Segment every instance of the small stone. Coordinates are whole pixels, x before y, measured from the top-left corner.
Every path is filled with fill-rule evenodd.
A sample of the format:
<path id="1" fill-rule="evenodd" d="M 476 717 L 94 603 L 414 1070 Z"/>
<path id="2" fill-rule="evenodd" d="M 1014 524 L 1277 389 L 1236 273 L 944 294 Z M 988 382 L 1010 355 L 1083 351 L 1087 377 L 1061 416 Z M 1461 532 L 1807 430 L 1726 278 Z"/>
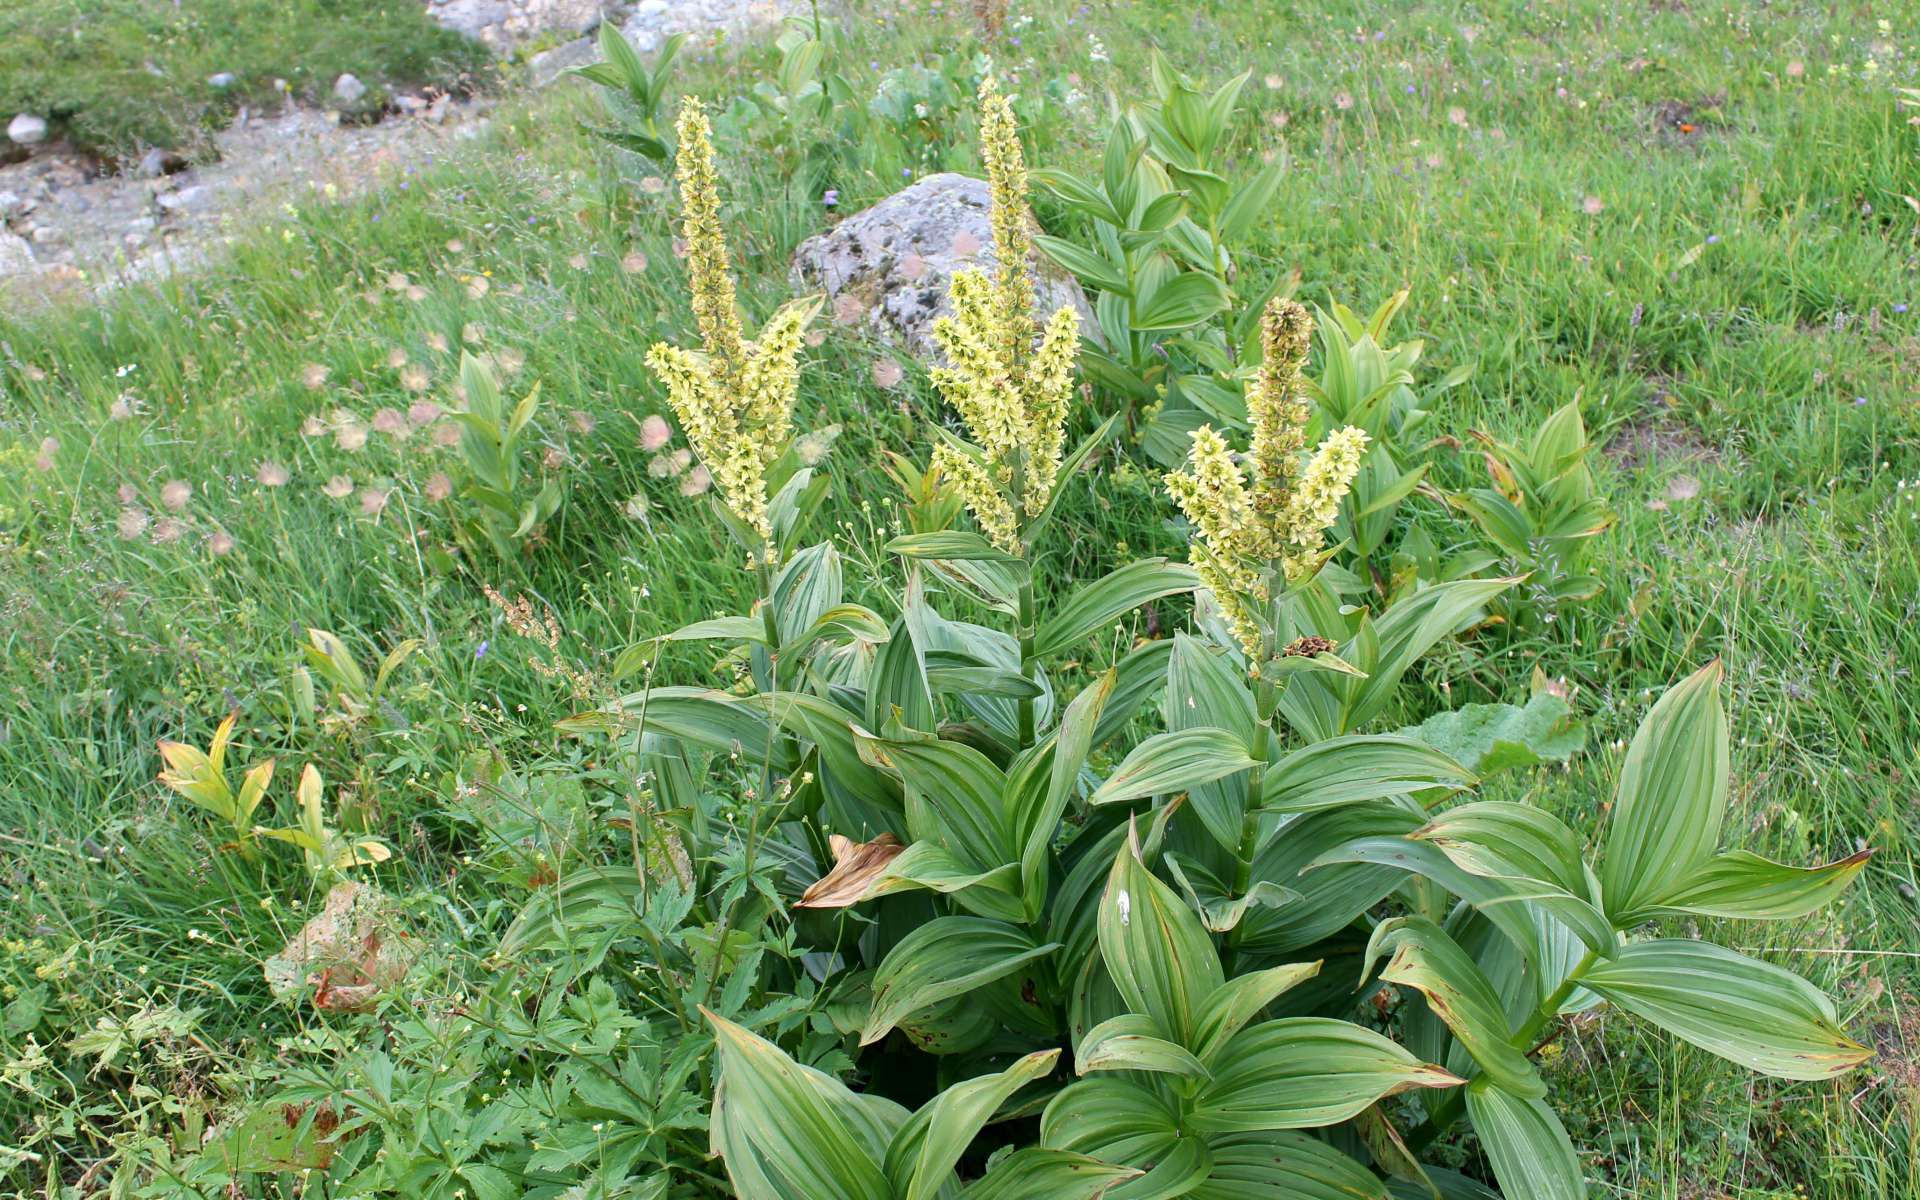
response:
<path id="1" fill-rule="evenodd" d="M 213 190 L 209 185 L 199 184 L 160 194 L 156 197 L 156 203 L 163 212 L 174 213 L 199 209 L 211 202 L 214 196 Z"/>
<path id="2" fill-rule="evenodd" d="M 48 130 L 48 125 L 45 119 L 36 115 L 25 113 L 18 113 L 10 122 L 7 129 L 10 140 L 16 144 L 27 145 L 39 143 L 45 140 Z"/>
<path id="3" fill-rule="evenodd" d="M 0 230 L 0 277 L 29 272 L 35 268 L 36 261 L 29 244 L 24 238 Z"/>
<path id="4" fill-rule="evenodd" d="M 176 152 L 155 147 L 148 150 L 141 159 L 139 165 L 140 174 L 149 178 L 156 178 L 183 170 L 188 165 L 187 160 Z"/>
<path id="5" fill-rule="evenodd" d="M 22 197 L 17 193 L 9 190 L 0 192 L 0 221 L 23 215 L 32 208 L 32 202 Z"/>
<path id="6" fill-rule="evenodd" d="M 601 59 L 596 39 L 584 37 L 534 55 L 529 64 L 530 81 L 535 88 L 545 87 L 567 76 L 568 71 L 595 63 Z"/>
<path id="7" fill-rule="evenodd" d="M 224 90 L 233 86 L 236 81 L 236 76 L 230 72 L 219 72 L 208 77 L 206 81 L 208 85 L 216 89 Z"/>
<path id="8" fill-rule="evenodd" d="M 394 99 L 395 107 L 404 113 L 412 114 L 425 110 L 428 102 L 418 96 L 410 94 L 399 94 Z"/>
<path id="9" fill-rule="evenodd" d="M 343 73 L 335 80 L 332 90 L 332 95 L 341 102 L 351 104 L 365 96 L 368 90 L 367 86 L 351 73 Z"/>
<path id="10" fill-rule="evenodd" d="M 50 245 L 59 240 L 59 231 L 53 227 L 46 225 L 36 225 L 29 231 L 29 236 L 34 244 L 43 246 Z"/>

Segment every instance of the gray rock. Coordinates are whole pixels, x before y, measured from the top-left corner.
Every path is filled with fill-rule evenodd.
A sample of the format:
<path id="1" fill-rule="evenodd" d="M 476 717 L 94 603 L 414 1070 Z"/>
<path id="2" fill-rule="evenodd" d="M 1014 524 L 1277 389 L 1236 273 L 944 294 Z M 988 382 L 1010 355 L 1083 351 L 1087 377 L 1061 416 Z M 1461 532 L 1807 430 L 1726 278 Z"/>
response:
<path id="1" fill-rule="evenodd" d="M 935 318 L 949 313 L 947 286 L 954 272 L 974 266 L 992 273 L 998 264 L 989 221 L 989 191 L 984 180 L 950 173 L 929 176 L 799 245 L 790 271 L 796 288 L 826 292 L 829 312 L 837 323 L 858 327 L 871 335 L 903 342 L 915 356 L 938 362 L 942 358 L 930 332 Z M 1036 315 L 1043 319 L 1064 304 L 1080 310 L 1083 330 L 1098 336 L 1092 308 L 1076 279 L 1036 253 L 1029 262 L 1037 280 Z"/>
<path id="2" fill-rule="evenodd" d="M 224 90 L 233 86 L 236 82 L 236 76 L 230 72 L 219 72 L 208 77 L 206 81 L 208 85 L 216 89 Z"/>
<path id="3" fill-rule="evenodd" d="M 20 145 L 30 145 L 44 141 L 48 132 L 48 123 L 44 118 L 28 113 L 20 113 L 13 117 L 7 128 L 7 132 L 11 141 Z"/>
<path id="4" fill-rule="evenodd" d="M 188 166 L 187 160 L 176 152 L 155 147 L 146 151 L 139 163 L 139 174 L 149 178 L 156 178 L 183 170 Z"/>
<path id="5" fill-rule="evenodd" d="M 208 185 L 198 184 L 158 194 L 154 201 L 164 213 L 172 214 L 193 211 L 207 207 L 215 198 L 214 189 Z"/>
<path id="6" fill-rule="evenodd" d="M 537 54 L 531 60 L 529 66 L 529 80 L 535 88 L 545 87 L 563 78 L 568 71 L 595 63 L 601 58 L 595 38 L 584 37 Z"/>
<path id="7" fill-rule="evenodd" d="M 10 190 L 0 191 L 0 222 L 27 213 L 34 206 L 31 201 Z"/>
<path id="8" fill-rule="evenodd" d="M 31 272 L 37 264 L 29 243 L 19 236 L 0 230 L 0 277 Z"/>
<path id="9" fill-rule="evenodd" d="M 355 76 L 349 73 L 343 73 L 335 80 L 332 90 L 332 95 L 341 102 L 351 104 L 361 99 L 368 91 L 367 86 Z"/>
<path id="10" fill-rule="evenodd" d="M 422 111 L 428 107 L 428 102 L 419 96 L 408 94 L 401 94 L 394 97 L 394 104 L 401 112 L 411 115 Z"/>

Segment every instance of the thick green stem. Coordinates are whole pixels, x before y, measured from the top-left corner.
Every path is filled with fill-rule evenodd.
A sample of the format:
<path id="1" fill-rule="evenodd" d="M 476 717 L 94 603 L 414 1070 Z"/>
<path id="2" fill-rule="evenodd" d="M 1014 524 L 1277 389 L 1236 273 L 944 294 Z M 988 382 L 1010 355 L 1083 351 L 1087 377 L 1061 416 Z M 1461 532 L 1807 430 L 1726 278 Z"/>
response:
<path id="1" fill-rule="evenodd" d="M 1018 594 L 1017 636 L 1019 645 L 1021 676 L 1030 682 L 1037 682 L 1038 663 L 1035 651 L 1036 621 L 1035 612 L 1036 604 L 1031 578 L 1021 584 Z M 1022 696 L 1017 703 L 1018 729 L 1018 750 L 1025 750 L 1034 744 L 1036 731 L 1035 702 L 1032 697 Z"/>
<path id="2" fill-rule="evenodd" d="M 1561 1007 L 1577 988 L 1580 979 L 1597 958 L 1597 951 L 1589 950 L 1567 977 L 1535 1010 L 1510 1039 L 1510 1044 L 1524 1053 L 1529 1052 L 1544 1029 L 1558 1014 Z M 1459 1118 L 1465 1106 L 1465 1087 L 1453 1089 L 1435 1106 L 1427 1121 L 1407 1136 L 1408 1149 L 1418 1152 L 1448 1130 Z"/>
<path id="3" fill-rule="evenodd" d="M 1265 771 L 1269 760 L 1270 722 L 1277 703 L 1277 692 L 1268 682 L 1255 679 L 1254 690 L 1257 719 L 1254 729 L 1254 745 L 1247 747 L 1255 765 L 1249 769 L 1240 837 L 1235 856 L 1235 872 L 1232 895 L 1236 898 L 1244 897 L 1252 885 L 1252 870 L 1259 847 L 1259 810 L 1263 796 Z M 1240 944 L 1243 937 L 1245 913 L 1225 936 L 1229 970 L 1239 970 Z"/>

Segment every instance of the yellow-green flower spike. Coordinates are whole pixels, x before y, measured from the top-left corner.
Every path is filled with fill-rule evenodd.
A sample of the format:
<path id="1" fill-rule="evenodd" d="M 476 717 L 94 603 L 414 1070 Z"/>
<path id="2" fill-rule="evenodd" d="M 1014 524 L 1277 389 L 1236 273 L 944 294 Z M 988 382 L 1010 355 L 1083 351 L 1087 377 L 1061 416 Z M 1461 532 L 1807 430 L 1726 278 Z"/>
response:
<path id="1" fill-rule="evenodd" d="M 693 311 L 703 342 L 721 374 L 731 375 L 743 366 L 743 333 L 739 319 L 727 247 L 720 219 L 720 195 L 709 122 L 697 97 L 684 98 L 677 123 L 676 173 L 680 188 L 682 211 L 682 236 L 686 245 Z"/>
<path id="2" fill-rule="evenodd" d="M 999 270 L 992 279 L 978 269 L 955 272 L 949 287 L 950 314 L 935 322 L 932 332 L 948 363 L 929 372 L 935 386 L 967 425 L 979 454 L 977 459 L 950 448 L 937 455 L 988 536 L 1009 553 L 1021 553 L 1021 522 L 1044 513 L 1058 480 L 1079 335 L 1079 314 L 1069 306 L 1052 313 L 1043 332 L 1033 316 L 1036 290 L 1028 268 L 1032 244 L 1028 226 L 1026 171 L 1011 106 L 990 77 L 980 86 L 981 152 L 989 179 L 990 218 Z"/>
<path id="3" fill-rule="evenodd" d="M 1296 302 L 1277 297 L 1267 305 L 1262 318 L 1263 361 L 1247 390 L 1247 407 L 1252 427 L 1252 450 L 1257 487 L 1256 503 L 1269 519 L 1277 518 L 1298 470 L 1298 456 L 1304 445 L 1310 409 L 1301 394 L 1300 372 L 1305 362 L 1314 325 L 1308 310 Z"/>
<path id="4" fill-rule="evenodd" d="M 677 176 L 681 187 L 683 237 L 687 244 L 692 305 L 703 347 L 697 352 L 658 342 L 650 349 L 645 362 L 667 385 L 668 401 L 729 510 L 765 543 L 772 543 L 766 473 L 792 438 L 792 411 L 798 389 L 798 358 L 807 325 L 819 307 L 818 300 L 788 303 L 765 324 L 757 341 L 746 342 L 738 314 L 724 231 L 719 221 L 720 198 L 708 123 L 698 101 L 690 96 L 683 104 L 678 124 Z"/>

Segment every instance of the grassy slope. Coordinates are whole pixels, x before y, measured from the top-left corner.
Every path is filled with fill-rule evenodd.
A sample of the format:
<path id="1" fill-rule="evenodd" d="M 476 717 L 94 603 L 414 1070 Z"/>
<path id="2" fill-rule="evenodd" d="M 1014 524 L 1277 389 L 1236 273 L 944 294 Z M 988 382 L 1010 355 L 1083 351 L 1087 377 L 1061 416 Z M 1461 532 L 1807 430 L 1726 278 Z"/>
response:
<path id="1" fill-rule="evenodd" d="M 1370 303 L 1404 284 L 1434 372 L 1476 362 L 1438 426 L 1515 434 L 1577 395 L 1591 425 L 1643 450 L 1608 473 L 1622 522 L 1599 553 L 1608 591 L 1541 644 L 1442 653 L 1422 681 L 1457 702 L 1506 696 L 1536 663 L 1575 682 L 1597 749 L 1570 772 L 1515 785 L 1590 821 L 1648 693 L 1714 654 L 1728 659 L 1737 766 L 1730 835 L 1749 848 L 1803 861 L 1878 847 L 1865 881 L 1831 919 L 1731 929 L 1726 940 L 1809 972 L 1888 1053 L 1883 1067 L 1825 1086 L 1768 1083 L 1613 1017 L 1560 1044 L 1562 1110 L 1615 1195 L 1916 1195 L 1916 1026 L 1913 766 L 1919 746 L 1920 460 L 1912 386 L 1913 218 L 1916 143 L 1884 80 L 1907 75 L 1916 29 L 1877 36 L 1866 6 L 1690 7 L 1584 3 L 1553 17 L 1434 2 L 1376 28 L 1360 6 L 1326 2 L 1276 17 L 1267 5 L 1113 6 L 1016 25 L 996 54 L 1056 102 L 1038 133 L 1045 162 L 1085 164 L 1107 86 L 1138 92 L 1141 48 L 1151 41 L 1192 70 L 1254 69 L 1244 143 L 1293 160 L 1256 272 L 1300 267 L 1307 299 Z M 618 179 L 575 134 L 563 100 L 499 123 L 498 143 L 362 206 L 305 211 L 238 248 L 232 268 L 92 313 L 0 327 L 6 553 L 0 825 L 9 842 L 5 931 L 17 988 L 51 963 L 41 1044 L 153 1001 L 200 1008 L 201 1048 L 149 1047 L 91 1082 L 55 1048 L 78 1090 L 39 1074 L 51 1102 L 0 1098 L 0 1128 L 93 1105 L 98 1113 L 33 1145 L 84 1163 L 108 1150 L 94 1129 L 135 1129 L 154 1104 L 119 1072 L 133 1061 L 154 1087 L 214 1086 L 312 1020 L 266 1005 L 256 965 L 298 922 L 304 879 L 210 854 L 200 819 L 157 793 L 154 738 L 208 733 L 217 712 L 238 701 L 245 755 L 318 760 L 332 779 L 350 780 L 404 858 L 382 877 L 442 931 L 454 964 L 489 953 L 506 905 L 449 852 L 438 779 L 461 752 L 490 745 L 522 761 L 554 749 L 547 723 L 571 707 L 467 579 L 436 574 L 416 549 L 445 535 L 422 489 L 436 462 L 423 434 L 350 452 L 299 431 L 310 414 L 407 406 L 394 348 L 449 387 L 452 364 L 427 341 L 482 324 L 482 345 L 518 351 L 551 404 L 543 436 L 573 456 L 571 501 L 525 584 L 556 608 L 570 655 L 593 662 L 637 637 L 735 606 L 747 592 L 705 511 L 647 475 L 634 427 L 662 404 L 639 359 L 655 336 L 683 333 L 684 294 L 657 198 Z M 924 449 L 925 386 L 875 387 L 872 350 L 834 336 L 808 367 L 803 422 L 843 421 L 833 515 L 872 549 L 892 516 L 877 451 Z M 283 690 L 298 623 L 335 628 L 364 648 L 427 637 L 400 700 L 412 730 L 360 741 L 290 723 Z M 1132 554 L 1178 549 L 1161 500 L 1126 469 L 1106 471 L 1072 512 L 1059 571 L 1088 574 Z M 792 245 L 821 224 L 819 208 L 742 150 L 731 178 L 753 308 L 770 310 Z M 856 31 L 844 68 L 865 88 L 880 67 L 956 42 L 962 22 L 924 17 Z M 179 541 L 118 537 L 119 488 L 157 518 L 173 479 L 193 485 Z M 884 193 L 898 170 L 849 162 L 830 178 L 849 207 Z M 319 490 L 335 474 L 395 492 L 377 521 Z M 742 92 L 759 62 L 701 68 L 700 91 Z M 281 490 L 253 481 L 264 458 L 294 469 Z M 621 514 L 637 489 L 653 498 L 647 524 Z M 331 368 L 325 395 L 302 386 L 307 363 Z M 417 302 L 385 282 L 397 270 L 426 292 Z M 217 558 L 206 540 L 219 529 L 238 547 Z M 53 469 L 32 465 L 51 436 Z"/>
<path id="2" fill-rule="evenodd" d="M 120 156 L 150 144 L 191 152 L 199 132 L 227 119 L 240 105 L 277 104 L 276 79 L 298 100 L 325 102 L 338 75 L 352 72 L 371 89 L 357 107 L 375 111 L 393 89 L 429 86 L 463 90 L 491 66 L 487 50 L 435 24 L 419 5 L 379 0 L 196 0 L 183 4 L 128 0 L 0 0 L 0 113 L 31 112 L 51 119 L 63 134 L 87 151 Z M 215 88 L 206 81 L 220 72 L 235 76 L 229 87 Z"/>

